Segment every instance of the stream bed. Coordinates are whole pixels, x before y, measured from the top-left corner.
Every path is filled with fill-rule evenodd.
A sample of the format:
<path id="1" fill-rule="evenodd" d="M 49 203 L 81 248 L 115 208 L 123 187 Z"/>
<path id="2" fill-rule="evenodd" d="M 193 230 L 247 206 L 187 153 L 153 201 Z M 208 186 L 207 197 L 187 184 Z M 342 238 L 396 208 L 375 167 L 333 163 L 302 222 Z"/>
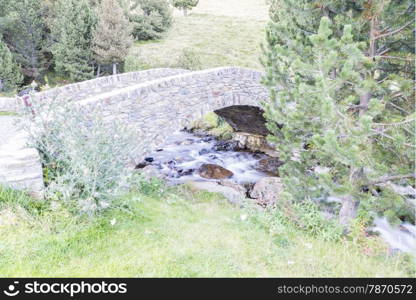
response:
<path id="1" fill-rule="evenodd" d="M 260 153 L 252 153 L 245 151 L 235 151 L 232 142 L 221 142 L 211 136 L 198 136 L 185 131 L 181 131 L 173 134 L 166 142 L 164 146 L 146 157 L 145 161 L 156 167 L 166 180 L 171 183 L 177 184 L 192 181 L 216 181 L 216 178 L 205 178 L 200 176 L 198 170 L 204 164 L 212 164 L 220 166 L 234 173 L 230 179 L 240 184 L 253 183 L 268 175 L 256 168 L 257 163 L 262 159 L 268 157 Z"/>
<path id="2" fill-rule="evenodd" d="M 206 135 L 198 135 L 185 131 L 180 131 L 172 134 L 163 147 L 152 153 L 147 156 L 144 163 L 138 168 L 143 168 L 150 165 L 170 184 L 179 184 L 189 182 L 218 182 L 218 178 L 205 178 L 200 175 L 199 170 L 203 164 L 207 164 L 216 165 L 224 168 L 232 173 L 230 180 L 240 185 L 253 185 L 262 178 L 272 176 L 258 169 L 259 162 L 270 156 L 260 153 L 255 153 L 239 149 L 232 141 L 225 142 L 217 140 L 215 137 Z M 414 224 L 404 223 L 398 226 L 393 226 L 389 224 L 385 218 L 376 218 L 374 224 L 372 231 L 376 232 L 390 245 L 393 250 L 416 253 L 416 227 Z"/>

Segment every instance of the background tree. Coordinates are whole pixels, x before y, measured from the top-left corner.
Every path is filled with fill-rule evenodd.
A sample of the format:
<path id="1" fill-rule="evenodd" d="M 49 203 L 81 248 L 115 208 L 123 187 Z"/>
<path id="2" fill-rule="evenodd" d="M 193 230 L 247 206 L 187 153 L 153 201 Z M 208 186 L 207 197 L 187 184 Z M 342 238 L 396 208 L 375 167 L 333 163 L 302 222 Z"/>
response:
<path id="1" fill-rule="evenodd" d="M 130 8 L 130 14 L 129 18 L 133 25 L 133 29 L 132 34 L 136 40 L 142 40 L 159 39 L 163 37 L 163 33 L 171 27 L 172 21 L 172 13 L 168 3 L 166 0 L 136 0 L 134 5 Z"/>
<path id="2" fill-rule="evenodd" d="M 187 16 L 188 14 L 188 10 L 191 10 L 198 5 L 199 1 L 200 0 L 173 0 L 172 2 L 173 6 L 183 11 L 184 16 Z"/>
<path id="3" fill-rule="evenodd" d="M 20 66 L 16 63 L 10 51 L 5 43 L 0 39 L 0 67 L 1 65 L 0 72 L 0 91 L 10 91 L 15 89 L 18 85 L 22 83 L 23 79 Z"/>
<path id="4" fill-rule="evenodd" d="M 53 52 L 55 63 L 55 71 L 62 76 L 68 77 L 73 81 L 80 81 L 90 79 L 94 76 L 94 63 L 93 59 L 94 55 L 92 48 L 93 31 L 97 22 L 97 17 L 86 0 L 61 0 L 57 9 L 57 17 L 54 22 L 53 31 L 52 29 L 54 39 Z"/>
<path id="5" fill-rule="evenodd" d="M 113 74 L 117 74 L 117 64 L 123 62 L 128 53 L 129 48 L 132 44 L 132 40 L 131 33 L 132 29 L 128 19 L 119 4 L 117 0 L 103 0 L 98 9 L 99 20 L 96 28 L 93 34 L 93 49 L 96 59 L 99 64 L 111 64 L 113 67 Z"/>
<path id="6" fill-rule="evenodd" d="M 4 7 L 2 12 L 3 18 L 7 20 L 0 29 L 2 30 L 3 39 L 13 54 L 16 60 L 22 67 L 24 75 L 29 79 L 42 80 L 43 74 L 48 67 L 47 52 L 48 54 L 48 40 L 49 30 L 45 22 L 45 10 L 41 0 L 13 0 Z"/>
<path id="7" fill-rule="evenodd" d="M 414 184 L 415 128 L 414 101 L 414 50 L 413 17 L 414 1 L 345 1 L 271 0 L 271 21 L 267 29 L 267 44 L 265 64 L 267 72 L 263 82 L 269 87 L 272 96 L 265 104 L 268 127 L 273 135 L 270 139 L 275 142 L 286 164 L 280 171 L 286 183 L 286 196 L 293 201 L 316 200 L 336 195 L 342 202 L 340 221 L 345 224 L 355 215 L 355 208 L 359 207 L 362 215 L 369 211 L 383 213 L 392 219 L 399 217 L 414 221 L 414 214 L 407 197 L 402 194 L 400 187 Z M 331 20 L 333 31 L 329 30 L 328 20 Z M 353 40 L 348 32 L 354 32 Z M 344 25 L 351 29 L 343 30 Z"/>

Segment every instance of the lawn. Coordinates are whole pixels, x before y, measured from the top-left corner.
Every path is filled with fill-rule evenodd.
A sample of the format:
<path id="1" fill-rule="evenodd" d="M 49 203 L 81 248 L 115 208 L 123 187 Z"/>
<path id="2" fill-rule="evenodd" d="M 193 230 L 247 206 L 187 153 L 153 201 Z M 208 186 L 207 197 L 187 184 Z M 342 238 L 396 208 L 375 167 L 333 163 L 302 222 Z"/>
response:
<path id="1" fill-rule="evenodd" d="M 231 65 L 259 69 L 263 69 L 259 59 L 262 54 L 261 45 L 265 38 L 265 27 L 267 23 L 267 7 L 262 1 L 250 0 L 239 1 L 235 0 L 202 0 L 199 5 L 188 17 L 184 17 L 178 12 L 174 14 L 174 23 L 164 39 L 159 41 L 139 42 L 135 43 L 126 62 L 126 71 L 159 67 L 181 67 L 181 57 L 184 51 L 190 51 L 200 62 L 195 68 L 202 69 Z"/>
<path id="2" fill-rule="evenodd" d="M 230 204 L 219 194 L 198 191 L 186 186 L 157 190 L 136 190 L 115 201 L 119 205 L 96 216 L 74 214 L 70 208 L 54 202 L 34 200 L 20 193 L 7 190 L 0 186 L 0 277 L 415 277 L 415 258 L 406 254 L 390 252 L 386 244 L 376 237 L 367 237 L 363 231 L 358 230 L 337 240 L 328 240 L 326 235 L 318 233 L 314 235 L 291 224 L 275 218 L 265 211 L 251 207 L 241 208 Z M 262 70 L 259 59 L 262 53 L 260 45 L 265 37 L 265 27 L 267 23 L 267 7 L 264 0 L 201 0 L 199 5 L 187 18 L 175 11 L 174 24 L 162 41 L 135 42 L 126 62 L 126 71 L 160 67 L 185 67 L 183 59 L 185 53 L 194 63 L 190 68 L 201 69 L 232 65 Z"/>
<path id="3" fill-rule="evenodd" d="M 233 206 L 217 194 L 196 191 L 182 187 L 167 192 L 161 196 L 133 193 L 123 198 L 124 208 L 113 209 L 98 217 L 75 216 L 62 208 L 42 207 L 42 217 L 35 213 L 41 204 L 21 196 L 18 201 L 7 199 L 6 193 L 0 193 L 0 277 L 7 277 L 160 277 L 270 277 L 300 277 L 401 276 L 412 276 L 414 266 L 405 255 L 398 254 L 390 256 L 383 245 L 377 239 L 370 252 L 358 242 L 348 239 L 338 242 L 330 242 L 307 234 L 289 226 L 282 227 L 279 233 L 272 233 L 259 222 L 259 213 L 249 212 Z"/>

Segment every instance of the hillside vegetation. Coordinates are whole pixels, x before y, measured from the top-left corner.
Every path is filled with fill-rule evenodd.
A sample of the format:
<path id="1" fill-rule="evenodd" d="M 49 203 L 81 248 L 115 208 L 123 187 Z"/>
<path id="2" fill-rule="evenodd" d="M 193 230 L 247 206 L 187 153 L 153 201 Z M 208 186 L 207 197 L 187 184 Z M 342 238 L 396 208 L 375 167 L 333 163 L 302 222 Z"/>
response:
<path id="1" fill-rule="evenodd" d="M 84 108 L 60 98 L 50 102 L 31 100 L 24 123 L 41 155 L 46 186 L 45 199 L 36 200 L 25 194 L 0 186 L 0 277 L 414 277 L 416 273 L 416 255 L 393 250 L 379 237 L 370 233 L 373 220 L 382 214 L 397 223 L 404 221 L 415 224 L 408 190 L 414 189 L 414 83 L 410 66 L 414 54 L 397 51 L 399 63 L 391 63 L 390 56 L 376 59 L 368 56 L 363 41 L 355 42 L 353 34 L 364 40 L 368 37 L 366 26 L 344 26 L 349 12 L 342 1 L 322 1 L 337 4 L 341 15 L 334 21 L 322 16 L 312 1 L 301 1 L 313 7 L 303 19 L 298 0 L 202 0 L 186 17 L 177 9 L 171 16 L 167 1 L 69 0 L 25 0 L 31 7 L 18 0 L 0 0 L 0 18 L 10 21 L 0 32 L 0 58 L 10 66 L 1 75 L 10 79 L 0 92 L 8 95 L 29 86 L 33 81 L 40 82 L 40 89 L 113 73 L 161 67 L 182 68 L 196 70 L 231 65 L 267 71 L 263 83 L 273 95 L 264 101 L 265 119 L 284 166 L 275 168 L 283 182 L 275 203 L 265 208 L 247 199 L 239 205 L 232 205 L 220 194 L 201 191 L 191 184 L 169 187 L 163 182 L 125 168 L 125 158 L 133 153 L 131 139 L 135 137 L 116 117 L 106 123 L 100 105 L 86 114 Z M 230 127 L 215 115 L 215 125 L 208 128 L 218 136 L 231 136 Z M 401 14 L 406 30 L 390 43 L 392 47 L 408 41 L 404 33 L 409 34 L 407 15 Z M 317 206 L 331 199 L 334 218 L 325 218 Z M 20 55 L 26 51 L 14 46 L 24 42 L 33 47 L 35 59 Z M 345 222 L 340 222 L 340 207 L 346 203 L 352 209 Z M 394 13 L 384 13 L 385 22 L 392 28 L 397 27 L 390 18 Z M 268 6 L 272 2 L 276 7 L 269 21 Z M 359 23 L 369 21 L 357 8 Z M 304 25 L 313 27 L 314 35 L 299 28 Z M 293 16 L 305 21 L 303 25 L 291 22 Z M 113 21 L 119 25 L 113 32 L 107 30 Z M 36 27 L 36 35 L 26 36 L 32 26 Z M 145 9 L 151 1 L 153 12 L 146 14 Z M 283 2 L 287 10 L 277 10 Z M 0 120 L 10 112 L 0 112 Z M 405 194 L 394 193 L 405 188 Z"/>
<path id="2" fill-rule="evenodd" d="M 194 191 L 185 187 L 161 193 L 150 192 L 146 194 L 133 192 L 122 199 L 124 206 L 118 209 L 113 209 L 100 216 L 93 218 L 74 216 L 64 207 L 55 204 L 44 206 L 19 194 L 0 189 L 0 274 L 5 277 L 196 277 L 381 277 L 402 277 L 413 276 L 415 268 L 411 258 L 406 255 L 390 255 L 379 239 L 367 240 L 359 230 L 351 237 L 338 241 L 329 241 L 320 236 L 314 237 L 288 224 L 282 224 L 272 229 L 265 225 L 265 215 L 254 210 L 234 207 L 218 194 Z"/>

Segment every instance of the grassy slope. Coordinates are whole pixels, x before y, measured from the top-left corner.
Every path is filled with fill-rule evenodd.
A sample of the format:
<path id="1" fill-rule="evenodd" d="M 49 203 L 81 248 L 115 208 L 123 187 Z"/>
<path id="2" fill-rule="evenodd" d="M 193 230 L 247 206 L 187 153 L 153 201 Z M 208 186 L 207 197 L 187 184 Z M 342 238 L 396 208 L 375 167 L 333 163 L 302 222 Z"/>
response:
<path id="1" fill-rule="evenodd" d="M 67 276 L 90 277 L 96 276 L 161 277 L 184 277 L 293 276 L 409 276 L 409 267 L 402 256 L 388 257 L 385 251 L 377 251 L 368 254 L 363 247 L 352 241 L 328 242 L 315 238 L 287 226 L 277 234 L 272 235 L 253 218 L 243 218 L 246 212 L 229 204 L 217 195 L 205 192 L 196 193 L 186 189 L 169 193 L 161 198 L 132 195 L 125 199 L 130 201 L 130 210 L 109 210 L 105 215 L 92 220 L 77 218 L 62 210 L 45 213 L 41 218 L 34 218 L 24 210 L 6 205 L 0 211 L 0 276 L 10 277 L 23 276 Z"/>
<path id="2" fill-rule="evenodd" d="M 218 0 L 203 0 L 190 16 L 184 17 L 176 12 L 173 26 L 168 33 L 165 39 L 160 41 L 142 42 L 137 42 L 131 51 L 128 61 L 127 69 L 131 71 L 135 69 L 160 67 L 177 66 L 178 60 L 184 49 L 191 49 L 202 61 L 201 69 L 223 66 L 233 65 L 257 69 L 262 69 L 259 59 L 262 53 L 260 46 L 264 39 L 267 20 L 267 6 L 262 1 L 248 0 L 241 1 L 231 0 L 222 1 Z"/>
<path id="3" fill-rule="evenodd" d="M 278 234 L 271 234 L 254 219 L 242 220 L 246 212 L 230 205 L 218 195 L 181 190 L 163 197 L 132 195 L 124 199 L 132 202 L 129 211 L 113 210 L 92 220 L 75 217 L 63 210 L 45 212 L 40 218 L 9 202 L 17 202 L 33 211 L 39 204 L 27 206 L 28 199 L 22 197 L 17 201 L 15 196 L 9 197 L 0 189 L 0 277 L 17 276 L 86 276 L 166 276 L 171 277 L 236 276 L 410 276 L 412 265 L 399 255 L 389 256 L 376 245 L 371 248 L 356 241 L 328 242 L 310 236 L 288 226 L 282 227 Z M 198 7 L 190 17 L 175 16 L 175 24 L 164 41 L 137 43 L 132 50 L 133 59 L 139 67 L 175 66 L 183 49 L 191 48 L 202 57 L 202 68 L 229 65 L 236 65 L 261 69 L 258 59 L 261 53 L 259 45 L 263 38 L 268 10 L 261 0 L 201 0 Z"/>

